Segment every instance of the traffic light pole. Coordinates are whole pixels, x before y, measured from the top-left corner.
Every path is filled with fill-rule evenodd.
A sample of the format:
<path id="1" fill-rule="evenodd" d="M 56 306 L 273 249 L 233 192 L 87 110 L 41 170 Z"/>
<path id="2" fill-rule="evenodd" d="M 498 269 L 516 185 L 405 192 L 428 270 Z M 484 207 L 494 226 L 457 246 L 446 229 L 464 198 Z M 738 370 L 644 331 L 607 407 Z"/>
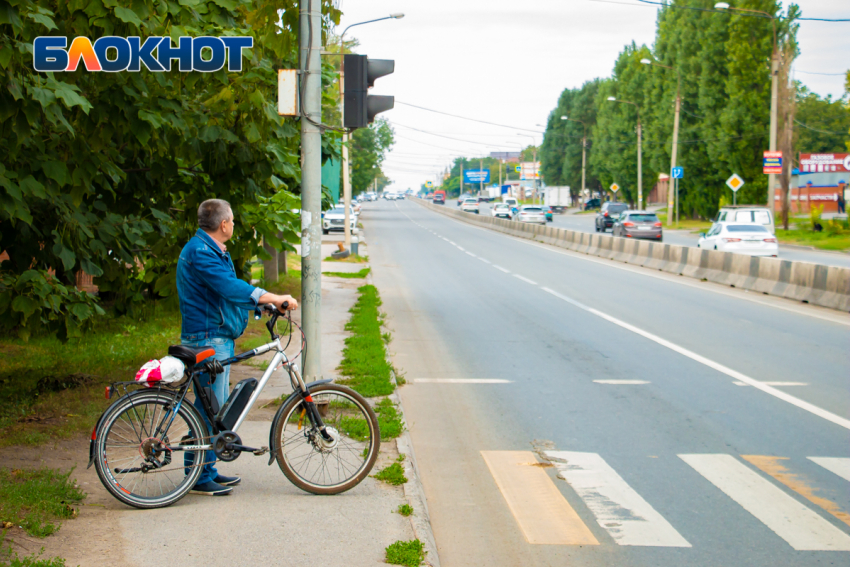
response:
<path id="1" fill-rule="evenodd" d="M 306 382 L 321 378 L 321 336 L 320 331 L 321 309 L 321 132 L 318 125 L 321 121 L 321 80 L 320 61 L 322 30 L 320 3 L 316 2 L 320 10 L 313 11 L 314 1 L 309 0 L 301 3 L 299 18 L 299 45 L 301 89 L 301 191 L 302 198 L 301 221 L 302 289 L 302 326 L 308 346 L 304 359 L 303 375 Z"/>

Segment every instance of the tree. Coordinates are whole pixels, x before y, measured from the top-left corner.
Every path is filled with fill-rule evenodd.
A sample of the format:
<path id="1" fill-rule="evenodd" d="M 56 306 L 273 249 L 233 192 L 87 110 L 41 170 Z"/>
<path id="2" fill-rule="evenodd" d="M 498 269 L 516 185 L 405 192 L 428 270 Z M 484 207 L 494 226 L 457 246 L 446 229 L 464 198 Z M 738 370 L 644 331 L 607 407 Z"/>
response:
<path id="1" fill-rule="evenodd" d="M 797 111 L 795 126 L 795 149 L 802 153 L 824 153 L 843 152 L 850 149 L 850 116 L 850 108 L 847 95 L 833 102 L 831 96 L 821 97 L 811 92 L 801 84 L 797 83 L 796 103 Z"/>
<path id="2" fill-rule="evenodd" d="M 195 212 L 200 201 L 213 196 L 229 200 L 235 209 L 237 233 L 227 247 L 241 276 L 250 257 L 262 253 L 261 236 L 280 246 L 279 231 L 294 241 L 299 220 L 293 213 L 300 190 L 299 130 L 294 119 L 276 115 L 276 68 L 298 66 L 295 33 L 299 14 L 294 0 L 273 3 L 262 0 L 200 0 L 178 3 L 136 0 L 130 8 L 102 2 L 16 0 L 12 5 L 0 0 L 0 75 L 6 88 L 0 90 L 0 201 L 0 248 L 10 256 L 0 267 L 0 325 L 26 338 L 40 328 L 64 337 L 80 335 L 82 326 L 101 310 L 96 298 L 74 290 L 75 275 L 80 269 L 93 276 L 103 298 L 120 311 L 151 297 L 174 297 L 178 251 L 196 229 Z M 48 33 L 67 36 L 254 36 L 254 48 L 243 53 L 243 72 L 179 73 L 176 64 L 171 72 L 107 73 L 89 72 L 81 66 L 76 72 L 39 74 L 32 69 L 32 39 Z M 338 21 L 340 13 L 330 0 L 322 1 L 327 24 Z M 323 138 L 323 154 L 328 157 L 338 151 L 338 135 Z M 330 79 L 332 68 L 322 69 Z"/>
<path id="3" fill-rule="evenodd" d="M 383 118 L 379 118 L 368 127 L 355 130 L 350 141 L 351 182 L 353 195 L 364 191 L 368 191 L 374 180 L 382 178 L 387 179 L 385 186 L 390 183 L 380 169 L 383 162 L 394 143 L 394 131 L 387 120 Z"/>

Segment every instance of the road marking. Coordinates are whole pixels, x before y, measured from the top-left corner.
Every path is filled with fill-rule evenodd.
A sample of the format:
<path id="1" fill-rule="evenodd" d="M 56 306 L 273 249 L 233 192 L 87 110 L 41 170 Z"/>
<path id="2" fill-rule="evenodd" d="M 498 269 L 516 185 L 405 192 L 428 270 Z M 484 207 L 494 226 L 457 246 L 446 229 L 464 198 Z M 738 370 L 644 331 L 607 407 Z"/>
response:
<path id="1" fill-rule="evenodd" d="M 532 280 L 529 279 L 517 274 L 513 274 L 514 276 L 515 277 L 532 285 L 538 285 L 537 283 Z"/>
<path id="2" fill-rule="evenodd" d="M 446 241 L 453 245 L 457 246 L 458 245 L 454 242 L 450 240 L 448 240 Z"/>
<path id="3" fill-rule="evenodd" d="M 450 378 L 417 378 L 413 380 L 416 383 L 438 383 L 461 384 L 503 384 L 512 383 L 512 381 L 501 379 L 472 379 Z"/>
<path id="4" fill-rule="evenodd" d="M 850 537 L 832 524 L 730 455 L 724 454 L 681 454 L 680 458 L 784 540 L 794 549 L 800 551 L 837 550 L 850 551 Z"/>
<path id="5" fill-rule="evenodd" d="M 478 257 L 478 259 L 487 264 L 491 264 L 492 263 L 488 260 L 480 257 Z"/>
<path id="6" fill-rule="evenodd" d="M 566 500 L 547 473 L 540 466 L 534 454 L 529 451 L 481 451 L 482 456 L 527 541 L 532 544 L 586 545 L 599 545 L 599 543 Z"/>
<path id="7" fill-rule="evenodd" d="M 581 309 L 598 316 L 612 323 L 646 338 L 656 343 L 739 381 L 750 385 L 762 391 L 822 418 L 850 430 L 850 420 L 844 418 L 743 374 L 646 331 L 613 317 L 545 287 L 541 289 Z"/>
<path id="8" fill-rule="evenodd" d="M 820 496 L 815 495 L 815 489 L 804 475 L 791 472 L 785 467 L 781 461 L 787 461 L 788 457 L 781 457 L 757 455 L 741 455 L 741 457 L 789 488 L 793 490 L 811 502 L 819 506 L 846 524 L 850 527 L 850 514 L 841 510 L 838 504 Z"/>
<path id="9" fill-rule="evenodd" d="M 468 251 L 466 251 L 466 254 L 470 255 L 472 257 L 477 258 L 477 254 L 476 256 L 475 254 Z"/>
<path id="10" fill-rule="evenodd" d="M 649 381 L 639 380 L 593 380 L 594 383 L 604 384 L 621 385 L 636 385 L 649 384 Z"/>
<path id="11" fill-rule="evenodd" d="M 492 264 L 493 267 L 505 273 L 510 273 L 510 271 L 498 265 L 494 264 Z"/>
<path id="12" fill-rule="evenodd" d="M 808 459 L 833 473 L 850 482 L 850 458 L 840 458 L 818 457 L 808 457 Z"/>
<path id="13" fill-rule="evenodd" d="M 799 382 L 777 381 L 762 381 L 761 383 L 768 386 L 808 386 L 810 383 Z M 733 384 L 737 386 L 750 386 L 746 382 L 734 381 Z"/>
<path id="14" fill-rule="evenodd" d="M 465 249 L 458 245 L 455 246 L 461 251 L 465 251 Z"/>
<path id="15" fill-rule="evenodd" d="M 637 546 L 692 547 L 689 543 L 647 502 L 635 491 L 596 453 L 557 451 L 546 451 L 559 473 L 579 495 L 596 518 L 599 525 L 608 532 L 619 545 Z"/>

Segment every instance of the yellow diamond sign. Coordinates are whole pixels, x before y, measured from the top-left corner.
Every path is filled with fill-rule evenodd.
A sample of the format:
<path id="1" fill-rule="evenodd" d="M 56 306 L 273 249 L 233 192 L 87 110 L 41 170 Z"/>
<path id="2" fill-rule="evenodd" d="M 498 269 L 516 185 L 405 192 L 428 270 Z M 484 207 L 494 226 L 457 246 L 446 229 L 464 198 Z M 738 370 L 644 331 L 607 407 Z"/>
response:
<path id="1" fill-rule="evenodd" d="M 736 192 L 746 183 L 737 173 L 733 173 L 733 175 L 728 179 L 726 181 L 727 186 L 734 192 Z"/>
<path id="2" fill-rule="evenodd" d="M 616 183 L 612 183 L 611 187 L 610 185 L 610 190 L 615 193 L 620 189 L 620 186 L 617 184 Z"/>

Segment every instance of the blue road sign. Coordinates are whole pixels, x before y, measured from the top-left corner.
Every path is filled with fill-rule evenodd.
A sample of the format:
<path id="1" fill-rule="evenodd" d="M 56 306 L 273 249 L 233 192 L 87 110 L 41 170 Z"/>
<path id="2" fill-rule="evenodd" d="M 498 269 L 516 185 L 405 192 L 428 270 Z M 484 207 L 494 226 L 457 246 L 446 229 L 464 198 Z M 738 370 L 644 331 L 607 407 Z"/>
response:
<path id="1" fill-rule="evenodd" d="M 490 169 L 472 169 L 470 170 L 464 170 L 464 183 L 490 183 Z"/>
<path id="2" fill-rule="evenodd" d="M 682 167 L 674 167 L 671 171 L 671 177 L 674 179 L 682 179 L 684 176 L 684 168 Z"/>

